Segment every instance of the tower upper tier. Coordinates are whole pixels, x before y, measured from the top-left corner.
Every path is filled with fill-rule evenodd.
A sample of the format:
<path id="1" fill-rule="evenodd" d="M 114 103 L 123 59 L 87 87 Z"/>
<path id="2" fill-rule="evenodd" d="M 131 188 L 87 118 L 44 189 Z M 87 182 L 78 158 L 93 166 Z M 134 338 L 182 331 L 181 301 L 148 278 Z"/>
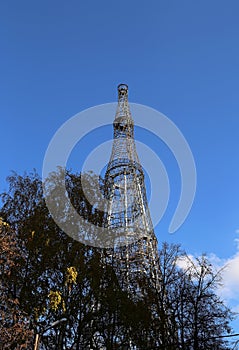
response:
<path id="1" fill-rule="evenodd" d="M 114 138 L 121 137 L 128 137 L 133 138 L 134 134 L 134 123 L 132 118 L 128 101 L 128 86 L 125 84 L 120 84 L 118 87 L 118 104 L 116 112 L 116 114 L 114 122 Z"/>
<path id="2" fill-rule="evenodd" d="M 129 171 L 129 166 L 134 166 L 137 170 L 142 171 L 137 153 L 134 138 L 134 122 L 132 118 L 128 101 L 128 86 L 125 84 L 120 84 L 118 87 L 118 104 L 114 121 L 113 125 L 114 127 L 114 139 L 111 156 L 107 169 L 106 176 L 116 174 L 124 169 L 124 170 Z"/>

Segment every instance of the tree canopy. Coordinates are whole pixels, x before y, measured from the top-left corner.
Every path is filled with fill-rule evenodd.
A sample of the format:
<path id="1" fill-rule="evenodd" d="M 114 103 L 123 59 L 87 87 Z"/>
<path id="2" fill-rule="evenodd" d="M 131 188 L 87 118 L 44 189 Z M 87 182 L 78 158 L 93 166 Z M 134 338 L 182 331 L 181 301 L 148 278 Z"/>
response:
<path id="1" fill-rule="evenodd" d="M 205 255 L 193 261 L 176 245 L 163 244 L 159 250 L 160 292 L 144 284 L 146 292 L 140 299 L 134 299 L 125 291 L 121 289 L 117 276 L 119 272 L 104 259 L 105 250 L 87 246 L 68 236 L 57 226 L 51 217 L 44 200 L 41 178 L 35 172 L 21 176 L 15 173 L 8 177 L 9 191 L 2 194 L 3 205 L 0 211 L 0 271 L 1 275 L 0 286 L 0 349 L 32 349 L 39 333 L 39 349 L 87 349 L 125 349 L 216 350 L 231 349 L 222 336 L 231 332 L 230 324 L 233 314 L 216 294 L 216 289 L 220 280 L 220 272 L 215 271 Z M 87 199 L 81 186 L 81 174 L 73 174 L 67 170 L 66 175 L 66 186 L 72 203 L 79 213 L 91 222 L 101 225 L 103 212 L 97 211 Z M 89 191 L 96 201 L 98 195 L 94 190 L 95 176 L 88 174 Z M 180 268 L 179 259 L 186 259 L 188 264 L 186 269 Z M 56 325 L 52 326 L 56 320 L 65 320 Z"/>

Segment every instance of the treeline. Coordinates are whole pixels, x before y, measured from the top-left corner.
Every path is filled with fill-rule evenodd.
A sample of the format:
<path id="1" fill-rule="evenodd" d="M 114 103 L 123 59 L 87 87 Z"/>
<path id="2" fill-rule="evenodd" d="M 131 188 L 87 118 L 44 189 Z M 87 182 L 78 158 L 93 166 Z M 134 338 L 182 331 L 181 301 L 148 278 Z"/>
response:
<path id="1" fill-rule="evenodd" d="M 60 350 L 72 349 L 76 350 L 151 349 L 178 350 L 213 350 L 232 349 L 222 336 L 231 332 L 230 325 L 233 315 L 215 292 L 221 280 L 220 272 L 216 272 L 205 255 L 192 261 L 177 245 L 163 244 L 159 251 L 160 291 L 145 287 L 145 293 L 139 298 L 132 298 L 126 291 L 121 290 L 115 269 L 102 258 L 106 252 L 102 249 L 83 245 L 62 232 L 52 219 L 45 204 L 40 176 L 34 172 L 23 176 L 14 173 L 9 179 L 9 192 L 1 194 L 3 203 L 0 212 L 0 343 L 0 350 L 34 349 L 37 341 L 39 349 Z M 71 200 L 78 212 L 91 222 L 99 225 L 103 214 L 97 211 L 87 200 L 81 186 L 81 175 L 66 172 L 66 183 Z M 94 192 L 95 177 L 88 175 L 89 188 Z M 184 268 L 180 268 L 180 261 L 184 263 Z"/>

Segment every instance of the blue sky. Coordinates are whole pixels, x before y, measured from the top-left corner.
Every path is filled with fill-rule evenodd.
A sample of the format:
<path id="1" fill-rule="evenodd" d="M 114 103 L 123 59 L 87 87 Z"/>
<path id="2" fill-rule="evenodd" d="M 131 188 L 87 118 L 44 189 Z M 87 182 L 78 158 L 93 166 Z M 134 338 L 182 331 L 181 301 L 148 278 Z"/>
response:
<path id="1" fill-rule="evenodd" d="M 20 173 L 36 168 L 40 174 L 44 154 L 51 138 L 58 128 L 70 117 L 86 108 L 104 103 L 117 101 L 116 86 L 122 82 L 129 84 L 129 100 L 152 107 L 163 113 L 173 121 L 183 133 L 191 148 L 196 162 L 198 180 L 196 197 L 191 213 L 182 227 L 172 236 L 166 232 L 177 203 L 179 191 L 179 175 L 171 157 L 167 158 L 162 145 L 162 158 L 168 171 L 173 193 L 170 198 L 169 206 L 163 219 L 156 229 L 158 240 L 181 243 L 190 254 L 206 253 L 213 254 L 223 263 L 228 260 L 236 261 L 239 253 L 237 243 L 239 223 L 239 190 L 238 183 L 239 167 L 238 158 L 239 140 L 238 136 L 239 124 L 239 23 L 238 18 L 239 4 L 237 0 L 226 1 L 216 0 L 195 2 L 187 0 L 177 1 L 99 1 L 45 1 L 38 2 L 14 0 L 0 3 L 1 54 L 0 59 L 0 85 L 1 149 L 0 192 L 7 188 L 5 179 L 12 169 Z M 239 292 L 239 272 L 234 271 L 234 292 Z"/>

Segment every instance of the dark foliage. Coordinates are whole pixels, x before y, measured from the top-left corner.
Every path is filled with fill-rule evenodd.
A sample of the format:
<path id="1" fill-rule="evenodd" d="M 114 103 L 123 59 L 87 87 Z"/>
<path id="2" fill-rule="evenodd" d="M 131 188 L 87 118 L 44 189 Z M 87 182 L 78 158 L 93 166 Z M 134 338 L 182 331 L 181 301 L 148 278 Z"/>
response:
<path id="1" fill-rule="evenodd" d="M 121 290 L 115 269 L 104 261 L 104 250 L 81 244 L 61 231 L 49 214 L 44 200 L 41 180 L 36 173 L 20 176 L 14 173 L 9 179 L 9 192 L 2 195 L 3 204 L 0 214 L 2 218 L 0 229 L 0 253 L 1 271 L 0 298 L 1 304 L 0 349 L 32 349 L 36 333 L 40 333 L 40 349 L 87 349 L 141 349 L 224 350 L 229 348 L 223 338 L 214 338 L 230 332 L 229 322 L 232 316 L 230 311 L 217 296 L 216 289 L 220 280 L 220 273 L 215 272 L 205 256 L 200 257 L 195 261 L 190 260 L 177 246 L 164 244 L 159 253 L 159 266 L 161 277 L 161 289 L 159 293 L 150 287 L 145 279 L 145 294 L 138 300 L 130 297 L 125 291 Z M 67 172 L 65 178 L 69 196 L 75 208 L 86 220 L 97 225 L 102 225 L 103 213 L 87 200 L 81 184 L 81 176 Z M 100 195 L 95 190 L 96 176 L 88 174 L 86 178 L 89 194 L 96 204 Z M 54 180 L 48 190 L 57 198 L 58 193 L 52 184 L 56 184 L 59 179 L 58 174 L 53 174 Z M 186 269 L 180 268 L 178 262 L 180 258 L 189 262 Z M 67 319 L 54 327 L 50 327 L 53 321 Z M 61 206 L 61 197 L 58 201 L 59 211 L 65 212 Z"/>

